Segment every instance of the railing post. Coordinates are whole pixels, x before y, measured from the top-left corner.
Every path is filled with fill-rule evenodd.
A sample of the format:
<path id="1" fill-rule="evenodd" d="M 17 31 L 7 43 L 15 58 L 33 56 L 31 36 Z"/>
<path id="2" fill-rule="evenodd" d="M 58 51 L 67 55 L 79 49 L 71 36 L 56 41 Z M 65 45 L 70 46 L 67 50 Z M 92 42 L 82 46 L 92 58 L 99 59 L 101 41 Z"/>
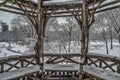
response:
<path id="1" fill-rule="evenodd" d="M 44 63 L 41 63 L 40 66 L 40 73 L 41 71 L 40 76 L 40 80 L 44 80 Z"/>
<path id="2" fill-rule="evenodd" d="M 120 63 L 117 63 L 117 72 L 120 73 Z"/>
<path id="3" fill-rule="evenodd" d="M 22 58 L 21 60 L 21 65 L 22 69 L 24 67 L 24 63 Z"/>
<path id="4" fill-rule="evenodd" d="M 4 71 L 4 63 L 2 63 L 0 64 L 1 68 L 0 69 L 1 69 L 0 73 L 3 73 Z"/>
<path id="5" fill-rule="evenodd" d="M 102 68 L 102 60 L 99 59 L 99 68 Z"/>
<path id="6" fill-rule="evenodd" d="M 79 67 L 79 79 L 77 80 L 83 80 L 83 64 L 84 63 L 80 62 Z"/>

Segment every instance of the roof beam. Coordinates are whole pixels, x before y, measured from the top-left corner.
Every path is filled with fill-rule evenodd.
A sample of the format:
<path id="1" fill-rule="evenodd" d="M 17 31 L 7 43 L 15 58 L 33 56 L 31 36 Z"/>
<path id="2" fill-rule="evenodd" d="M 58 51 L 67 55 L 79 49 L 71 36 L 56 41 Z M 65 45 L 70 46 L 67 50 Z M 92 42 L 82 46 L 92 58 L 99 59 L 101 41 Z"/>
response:
<path id="1" fill-rule="evenodd" d="M 4 7 L 12 9 L 23 12 L 20 8 L 13 6 L 8 5 L 4 5 Z M 35 15 L 35 13 L 29 10 L 27 10 L 27 12 L 32 13 L 34 13 Z"/>
<path id="2" fill-rule="evenodd" d="M 97 10 L 96 13 L 98 13 L 110 10 L 117 8 L 120 8 L 120 5 L 115 5 L 117 6 L 114 6 L 107 8 Z"/>
<path id="3" fill-rule="evenodd" d="M 100 6 L 99 8 L 101 8 L 112 5 L 117 3 L 117 5 L 120 1 L 116 0 L 114 1 L 108 2 Z"/>
<path id="4" fill-rule="evenodd" d="M 15 14 L 23 15 L 25 14 L 17 11 L 14 11 L 6 9 L 4 9 L 0 8 L 0 12 L 1 11 L 7 12 Z"/>

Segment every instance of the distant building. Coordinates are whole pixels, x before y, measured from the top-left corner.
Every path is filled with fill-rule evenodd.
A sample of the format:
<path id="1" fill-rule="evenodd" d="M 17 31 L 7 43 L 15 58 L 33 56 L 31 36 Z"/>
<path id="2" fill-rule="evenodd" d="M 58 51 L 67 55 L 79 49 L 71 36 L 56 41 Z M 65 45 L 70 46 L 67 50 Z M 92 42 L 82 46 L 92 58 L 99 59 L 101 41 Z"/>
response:
<path id="1" fill-rule="evenodd" d="M 9 27 L 7 24 L 2 22 L 1 24 L 0 22 L 1 28 L 1 32 L 3 32 L 8 31 Z"/>

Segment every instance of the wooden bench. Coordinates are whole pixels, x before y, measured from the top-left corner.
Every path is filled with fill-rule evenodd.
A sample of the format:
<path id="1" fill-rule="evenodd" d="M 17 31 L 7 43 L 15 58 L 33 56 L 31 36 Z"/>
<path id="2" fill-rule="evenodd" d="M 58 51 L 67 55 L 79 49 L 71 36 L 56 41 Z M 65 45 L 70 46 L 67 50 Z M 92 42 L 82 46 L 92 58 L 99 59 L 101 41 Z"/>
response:
<path id="1" fill-rule="evenodd" d="M 32 75 L 37 72 L 39 72 L 40 68 L 39 70 L 40 67 L 37 65 L 29 67 L 26 68 L 22 68 L 8 72 L 1 73 L 0 76 L 0 80 L 14 80 L 19 78 L 26 77 L 30 75 Z"/>
<path id="2" fill-rule="evenodd" d="M 65 71 L 66 72 L 79 71 L 79 65 L 77 64 L 44 64 L 45 68 L 44 66 L 45 70 L 45 71 L 49 71 L 60 72 L 58 71 L 63 72 Z"/>
<path id="3" fill-rule="evenodd" d="M 83 71 L 87 73 L 100 79 L 107 80 L 120 80 L 120 74 L 116 73 L 106 70 L 104 70 L 104 69 L 91 66 L 84 65 L 86 66 L 83 67 Z"/>
<path id="4" fill-rule="evenodd" d="M 44 64 L 44 70 L 45 68 L 44 72 L 45 70 L 45 75 L 44 79 L 48 80 L 47 79 L 49 80 L 50 78 L 55 77 L 72 77 L 77 79 L 76 75 L 78 75 L 80 66 L 79 64 Z"/>

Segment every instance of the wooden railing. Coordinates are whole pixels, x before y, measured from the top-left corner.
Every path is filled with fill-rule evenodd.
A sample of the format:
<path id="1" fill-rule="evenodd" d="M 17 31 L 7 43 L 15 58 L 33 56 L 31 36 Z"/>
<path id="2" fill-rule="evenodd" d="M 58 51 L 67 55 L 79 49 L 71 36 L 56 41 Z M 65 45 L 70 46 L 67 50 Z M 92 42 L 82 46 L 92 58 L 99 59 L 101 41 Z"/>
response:
<path id="1" fill-rule="evenodd" d="M 0 71 L 1 73 L 6 72 L 17 69 L 30 66 L 32 65 L 36 65 L 36 60 L 35 62 L 36 58 L 35 60 L 35 55 L 31 54 L 29 55 L 23 55 L 17 56 L 13 56 L 2 58 L 0 58 Z"/>
<path id="2" fill-rule="evenodd" d="M 113 56 L 100 54 L 94 53 L 89 53 L 87 56 L 88 63 L 86 64 L 88 65 L 98 67 L 109 70 L 111 70 L 111 71 L 120 73 L 120 58 L 119 57 L 115 57 Z M 79 64 L 79 63 L 81 60 L 82 55 L 78 53 L 74 53 L 64 54 L 65 53 L 61 54 L 54 54 L 50 53 L 52 54 L 44 54 L 45 57 L 47 57 L 46 63 L 55 63 L 53 64 L 60 63 L 74 63 Z"/>
<path id="3" fill-rule="evenodd" d="M 111 56 L 109 55 L 97 54 L 93 53 L 95 54 L 92 53 L 90 55 L 89 53 L 87 57 L 88 61 L 88 65 L 92 65 L 96 67 L 99 67 L 104 69 L 111 70 L 111 71 L 120 73 L 120 58 L 118 57 Z"/>
<path id="4" fill-rule="evenodd" d="M 0 58 L 0 71 L 1 73 L 10 71 L 16 69 L 23 68 L 21 67 L 26 67 L 34 65 L 36 65 L 36 58 L 35 54 L 29 54 L 27 55 L 11 56 L 10 57 Z M 105 69 L 106 69 L 110 70 L 114 72 L 118 72 L 119 74 L 120 70 L 120 58 L 106 55 L 94 53 L 89 53 L 87 56 L 88 61 L 88 65 L 90 65 L 98 67 Z M 44 55 L 45 63 L 52 64 L 63 64 L 74 63 L 78 64 L 81 60 L 82 55 L 78 53 L 68 53 L 70 54 L 64 53 L 60 53 L 62 54 L 56 53 L 45 53 Z"/>

